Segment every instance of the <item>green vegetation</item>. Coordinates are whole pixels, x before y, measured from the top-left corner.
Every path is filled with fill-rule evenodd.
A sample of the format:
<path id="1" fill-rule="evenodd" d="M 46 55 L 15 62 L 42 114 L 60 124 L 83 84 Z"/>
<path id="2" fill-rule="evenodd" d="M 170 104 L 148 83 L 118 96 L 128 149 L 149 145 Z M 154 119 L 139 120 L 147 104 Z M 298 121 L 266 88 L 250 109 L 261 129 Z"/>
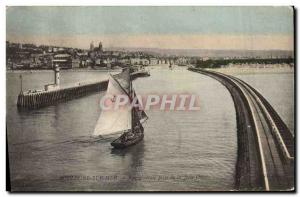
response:
<path id="1" fill-rule="evenodd" d="M 197 60 L 195 66 L 195 67 L 200 68 L 219 68 L 223 66 L 226 66 L 230 64 L 282 64 L 284 63 L 289 64 L 294 63 L 294 59 L 292 58 L 282 58 L 270 59 L 272 58 L 266 59 L 260 59 L 250 58 L 248 59 L 223 59 L 213 60 L 211 59 L 203 61 L 204 60 Z"/>

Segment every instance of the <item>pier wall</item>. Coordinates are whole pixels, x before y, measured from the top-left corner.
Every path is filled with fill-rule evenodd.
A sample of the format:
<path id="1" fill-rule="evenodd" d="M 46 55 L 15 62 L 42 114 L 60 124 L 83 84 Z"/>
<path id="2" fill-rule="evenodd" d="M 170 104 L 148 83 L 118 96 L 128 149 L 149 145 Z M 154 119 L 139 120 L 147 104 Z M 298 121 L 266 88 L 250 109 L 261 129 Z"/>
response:
<path id="1" fill-rule="evenodd" d="M 65 88 L 61 88 L 56 90 L 33 93 L 25 94 L 21 93 L 18 95 L 17 104 L 18 108 L 22 108 L 33 109 L 42 107 L 54 104 L 58 102 L 65 101 L 80 97 L 85 96 L 92 93 L 102 91 L 107 89 L 108 81 L 109 80 L 104 80 L 106 81 L 102 81 L 94 83 L 82 85 L 71 87 Z"/>
<path id="2" fill-rule="evenodd" d="M 18 96 L 17 100 L 17 104 L 18 108 L 33 109 L 51 105 L 60 102 L 69 100 L 88 95 L 89 94 L 97 92 L 107 90 L 108 80 L 103 80 L 105 81 L 101 81 L 93 83 L 76 86 L 72 87 L 64 88 L 60 88 L 56 90 L 46 91 L 34 93 L 20 93 Z M 138 71 L 140 72 L 131 73 L 131 76 L 132 80 L 133 80 L 140 77 L 145 77 L 150 76 L 150 73 L 146 71 Z"/>
<path id="3" fill-rule="evenodd" d="M 251 86 L 238 78 L 220 73 L 201 69 L 189 68 L 189 70 L 206 75 L 215 79 L 225 86 L 231 95 L 233 100 L 236 112 L 238 147 L 235 180 L 235 185 L 237 190 L 259 190 L 270 191 L 293 190 L 294 184 L 294 137 L 277 113 L 263 96 Z"/>
<path id="4" fill-rule="evenodd" d="M 246 103 L 246 99 L 243 94 L 241 90 L 232 82 L 226 79 L 221 76 L 211 74 L 202 70 L 190 68 L 190 71 L 198 72 L 202 74 L 206 75 L 215 79 L 225 86 L 228 90 L 232 97 L 236 112 L 237 135 L 238 141 L 238 147 L 236 167 L 235 174 L 235 186 L 237 190 L 250 190 L 254 188 L 258 189 L 263 185 L 261 169 L 260 164 L 259 166 L 260 160 L 258 153 L 259 152 L 255 132 L 251 130 L 254 126 L 253 119 L 251 115 L 250 108 Z M 249 128 L 248 125 L 252 125 Z"/>

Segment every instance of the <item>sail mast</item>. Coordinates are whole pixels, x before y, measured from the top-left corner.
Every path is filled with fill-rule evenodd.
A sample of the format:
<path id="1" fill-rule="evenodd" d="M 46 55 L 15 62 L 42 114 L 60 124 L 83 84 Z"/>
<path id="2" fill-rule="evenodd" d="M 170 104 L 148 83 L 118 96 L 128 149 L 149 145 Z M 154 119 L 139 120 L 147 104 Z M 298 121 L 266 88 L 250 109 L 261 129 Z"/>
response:
<path id="1" fill-rule="evenodd" d="M 130 72 L 131 74 L 131 69 L 129 66 L 129 78 L 128 76 L 130 83 L 130 89 L 129 87 L 130 91 L 130 96 L 131 98 L 129 99 L 133 99 L 133 95 L 132 94 L 133 90 L 132 92 L 132 82 Z"/>
<path id="2" fill-rule="evenodd" d="M 133 89 L 132 85 L 131 74 L 131 68 L 129 65 L 129 82 L 130 80 L 129 85 L 129 91 L 130 99 L 129 97 L 130 101 L 130 104 L 132 104 L 132 100 L 134 99 L 134 95 L 132 94 L 133 90 L 131 89 Z M 131 121 L 132 121 L 131 126 L 132 132 L 134 128 L 133 127 L 135 124 L 135 117 L 134 110 L 132 107 L 131 112 L 131 118 L 132 116 Z"/>
<path id="3" fill-rule="evenodd" d="M 129 97 L 130 107 L 132 103 L 133 98 L 132 95 L 132 85 L 131 74 L 130 65 L 128 68 L 128 73 L 127 71 L 128 75 L 127 78 L 129 81 L 129 93 L 128 95 Z M 131 131 L 133 131 L 133 126 L 135 122 L 133 121 L 135 121 L 134 118 L 134 110 L 133 110 L 131 106 L 131 121 L 130 124 L 131 122 Z"/>

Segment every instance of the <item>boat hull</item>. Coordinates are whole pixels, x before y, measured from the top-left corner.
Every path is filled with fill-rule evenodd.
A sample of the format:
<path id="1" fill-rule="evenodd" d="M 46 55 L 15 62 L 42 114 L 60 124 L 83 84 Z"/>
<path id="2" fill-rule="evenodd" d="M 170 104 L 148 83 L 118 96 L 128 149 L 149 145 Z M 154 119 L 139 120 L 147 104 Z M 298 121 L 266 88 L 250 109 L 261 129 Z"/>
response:
<path id="1" fill-rule="evenodd" d="M 143 140 L 144 136 L 144 133 L 142 132 L 140 133 L 135 135 L 135 137 L 129 140 L 123 141 L 122 138 L 123 135 L 127 135 L 125 134 L 124 134 L 120 137 L 112 142 L 111 143 L 111 144 L 114 148 L 121 149 L 131 146 L 136 144 L 142 140 Z"/>

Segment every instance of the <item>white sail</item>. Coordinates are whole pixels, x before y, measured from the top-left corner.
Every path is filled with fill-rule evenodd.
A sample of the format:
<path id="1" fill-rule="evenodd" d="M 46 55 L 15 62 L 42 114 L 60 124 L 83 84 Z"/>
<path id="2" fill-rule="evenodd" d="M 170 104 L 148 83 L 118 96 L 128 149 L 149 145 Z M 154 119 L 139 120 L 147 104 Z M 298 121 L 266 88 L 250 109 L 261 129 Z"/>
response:
<path id="1" fill-rule="evenodd" d="M 132 119 L 130 103 L 129 101 L 126 105 L 123 105 L 117 109 L 111 108 L 113 109 L 106 110 L 102 110 L 94 131 L 94 135 L 98 136 L 101 135 L 101 136 L 119 133 L 123 133 L 122 132 L 132 128 Z M 110 77 L 106 94 L 108 96 L 127 95 L 126 90 L 122 88 L 114 78 Z M 115 99 L 110 99 L 108 103 L 107 101 L 105 106 L 110 105 L 114 106 Z"/>

